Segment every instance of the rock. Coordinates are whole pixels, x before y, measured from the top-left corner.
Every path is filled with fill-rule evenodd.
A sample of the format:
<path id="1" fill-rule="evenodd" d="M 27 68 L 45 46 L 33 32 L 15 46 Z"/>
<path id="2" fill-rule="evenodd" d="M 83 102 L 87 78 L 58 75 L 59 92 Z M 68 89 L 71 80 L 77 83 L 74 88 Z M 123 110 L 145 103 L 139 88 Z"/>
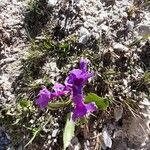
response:
<path id="1" fill-rule="evenodd" d="M 106 6 L 112 5 L 113 6 L 114 5 L 116 0 L 102 0 L 103 4 L 104 2 Z"/>
<path id="2" fill-rule="evenodd" d="M 144 97 L 143 101 L 142 101 L 139 103 L 146 106 L 150 106 L 150 102 L 149 99 L 145 98 Z"/>
<path id="3" fill-rule="evenodd" d="M 88 30 L 86 28 L 82 27 L 81 27 L 79 31 L 79 38 L 78 43 L 82 44 L 86 44 L 89 38 L 90 38 L 90 34 Z"/>
<path id="4" fill-rule="evenodd" d="M 116 121 L 120 121 L 118 120 L 122 118 L 123 111 L 123 107 L 122 106 L 118 106 L 117 108 L 117 105 L 114 109 L 114 117 Z"/>
<path id="5" fill-rule="evenodd" d="M 93 26 L 90 22 L 86 21 L 85 23 L 84 21 L 84 27 L 88 29 L 92 27 Z"/>
<path id="6" fill-rule="evenodd" d="M 136 149 L 137 148 L 147 141 L 148 139 L 148 133 L 146 132 L 147 128 L 147 127 L 144 121 L 142 120 L 145 118 L 140 118 L 130 117 L 128 124 L 125 126 L 124 125 L 124 130 L 126 130 L 127 138 L 128 136 L 129 144 L 130 148 Z"/>
<path id="7" fill-rule="evenodd" d="M 149 35 L 150 33 L 150 25 L 145 25 L 143 24 L 138 27 L 138 32 L 140 36 Z"/>
<path id="8" fill-rule="evenodd" d="M 89 38 L 89 36 L 87 35 L 83 35 L 83 36 L 79 38 L 78 43 L 82 44 L 86 44 Z"/>
<path id="9" fill-rule="evenodd" d="M 0 85 L 4 83 L 6 85 L 10 85 L 10 82 L 8 80 L 9 78 L 7 74 L 4 74 L 0 76 Z"/>
<path id="10" fill-rule="evenodd" d="M 117 52 L 128 52 L 129 48 L 123 45 L 124 44 L 117 43 L 113 43 L 113 49 Z"/>
<path id="11" fill-rule="evenodd" d="M 7 148 L 10 144 L 11 143 L 10 138 L 6 132 L 0 127 L 0 150 L 4 150 L 7 149 L 6 146 Z"/>
<path id="12" fill-rule="evenodd" d="M 101 29 L 104 31 L 108 32 L 109 31 L 109 27 L 103 24 L 102 26 L 101 24 Z"/>
<path id="13" fill-rule="evenodd" d="M 15 61 L 17 59 L 13 58 L 5 58 L 4 60 L 3 58 L 3 63 L 6 64 L 7 63 L 11 63 Z"/>
<path id="14" fill-rule="evenodd" d="M 134 26 L 134 22 L 132 21 L 127 20 L 126 27 L 127 25 L 128 31 L 133 31 Z"/>
<path id="15" fill-rule="evenodd" d="M 53 129 L 52 136 L 52 137 L 56 137 L 57 133 L 58 133 L 59 129 L 55 129 L 54 131 Z"/>
<path id="16" fill-rule="evenodd" d="M 125 138 L 119 137 L 118 139 L 113 142 L 112 149 L 113 150 L 132 150 L 130 149 L 129 149 L 127 143 L 127 139 Z"/>
<path id="17" fill-rule="evenodd" d="M 86 35 L 90 34 L 88 30 L 86 28 L 82 27 L 81 26 L 79 33 L 80 36 Z"/>
<path id="18" fill-rule="evenodd" d="M 105 126 L 102 132 L 102 145 L 103 149 L 111 148 L 112 146 L 112 141 L 110 136 L 108 132 L 106 127 Z"/>
<path id="19" fill-rule="evenodd" d="M 47 6 L 52 7 L 54 7 L 56 4 L 58 0 L 48 0 L 47 5 Z"/>

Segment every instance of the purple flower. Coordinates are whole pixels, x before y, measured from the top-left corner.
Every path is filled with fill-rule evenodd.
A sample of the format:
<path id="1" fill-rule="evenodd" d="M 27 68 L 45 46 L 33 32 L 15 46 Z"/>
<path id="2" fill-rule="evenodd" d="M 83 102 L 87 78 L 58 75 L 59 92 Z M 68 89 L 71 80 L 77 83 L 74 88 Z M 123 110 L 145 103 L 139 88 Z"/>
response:
<path id="1" fill-rule="evenodd" d="M 73 97 L 75 103 L 75 107 L 73 111 L 73 116 L 72 117 L 73 121 L 74 121 L 79 118 L 81 118 L 87 115 L 88 115 L 93 112 L 96 111 L 96 107 L 94 103 L 84 104 L 83 99 L 83 95 L 78 95 Z"/>
<path id="2" fill-rule="evenodd" d="M 87 70 L 87 66 L 90 61 L 87 59 L 85 59 L 81 58 L 80 63 L 80 69 L 84 72 L 88 71 Z"/>
<path id="3" fill-rule="evenodd" d="M 85 85 L 89 78 L 93 76 L 93 74 L 88 72 L 87 69 L 87 64 L 90 62 L 87 60 L 81 59 L 80 64 L 80 69 L 74 69 L 71 71 L 70 72 L 68 77 L 66 78 L 65 83 L 66 87 L 70 88 L 72 91 L 72 100 L 74 104 L 75 107 L 73 111 L 73 118 L 71 118 L 75 121 L 78 118 L 85 116 L 87 114 L 96 110 L 96 106 L 92 103 L 86 104 L 84 104 L 83 95 L 83 91 L 84 85 Z"/>
<path id="4" fill-rule="evenodd" d="M 77 94 L 81 94 L 82 92 L 82 90 L 84 86 L 88 80 L 89 78 L 93 76 L 93 74 L 88 72 L 84 72 L 83 70 L 77 69 L 73 69 L 70 73 L 68 77 L 66 78 L 65 83 L 66 87 L 67 87 L 72 89 L 74 94 L 76 93 Z"/>
<path id="5" fill-rule="evenodd" d="M 90 61 L 82 59 L 81 58 L 80 65 L 80 69 L 72 69 L 74 70 L 70 71 L 69 76 L 66 78 L 65 83 L 66 87 L 70 88 L 71 90 L 72 88 L 73 94 L 74 95 L 79 94 L 83 94 L 83 88 L 86 83 L 87 82 L 89 78 L 93 76 L 93 73 L 89 73 L 87 70 L 87 63 Z"/>
<path id="6" fill-rule="evenodd" d="M 55 97 L 57 97 L 65 95 L 69 93 L 69 90 L 66 88 L 67 87 L 59 83 L 56 83 L 53 87 L 54 92 L 52 92 L 52 95 Z"/>
<path id="7" fill-rule="evenodd" d="M 53 86 L 53 91 L 51 92 L 45 87 L 41 90 L 40 91 L 38 95 L 40 97 L 36 100 L 36 104 L 40 106 L 42 108 L 44 108 L 49 104 L 47 103 L 60 96 L 61 96 L 65 95 L 69 93 L 69 90 L 66 89 L 64 85 L 57 83 Z"/>
<path id="8" fill-rule="evenodd" d="M 91 77 L 93 76 L 93 73 L 89 73 L 87 70 L 87 66 L 89 62 L 89 60 L 81 58 L 80 63 L 80 69 L 73 69 L 71 72 L 70 70 L 69 77 L 66 78 L 66 82 L 64 83 L 68 83 L 66 84 L 70 86 L 74 85 L 78 86 L 79 85 L 83 85 L 81 86 L 85 85 L 86 81 Z"/>
<path id="9" fill-rule="evenodd" d="M 48 104 L 48 102 L 52 100 L 52 95 L 50 91 L 45 87 L 41 90 L 40 91 L 38 95 L 40 97 L 36 100 L 36 104 L 40 106 L 41 108 L 45 108 Z"/>
<path id="10" fill-rule="evenodd" d="M 87 66 L 89 62 L 87 59 L 81 59 L 80 62 L 80 69 L 74 69 L 71 71 L 70 71 L 69 75 L 66 79 L 65 81 L 65 85 L 64 85 L 57 83 L 54 85 L 51 92 L 45 87 L 41 90 L 40 91 L 38 95 L 40 97 L 36 100 L 36 104 L 40 106 L 41 108 L 45 108 L 51 100 L 56 99 L 57 97 L 66 95 L 69 93 L 71 93 L 71 97 L 74 104 L 74 107 L 72 119 L 75 121 L 76 119 L 81 118 L 91 113 L 91 112 L 96 111 L 96 106 L 94 103 L 84 104 L 84 100 L 83 91 L 84 85 L 85 85 L 89 78 L 93 76 L 93 73 L 88 72 L 87 67 L 89 66 Z"/>
<path id="11" fill-rule="evenodd" d="M 84 85 L 89 78 L 93 76 L 93 73 L 90 73 L 84 70 L 78 69 L 73 69 L 70 73 L 70 74 L 74 80 L 74 84 L 78 85 L 79 84 L 83 84 Z"/>

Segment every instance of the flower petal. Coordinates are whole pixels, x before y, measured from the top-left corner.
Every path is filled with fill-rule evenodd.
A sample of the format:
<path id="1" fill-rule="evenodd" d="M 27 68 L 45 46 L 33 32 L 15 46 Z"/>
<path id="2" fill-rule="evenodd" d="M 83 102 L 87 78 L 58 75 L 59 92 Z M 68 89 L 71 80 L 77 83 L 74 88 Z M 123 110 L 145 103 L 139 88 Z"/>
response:
<path id="1" fill-rule="evenodd" d="M 55 97 L 53 98 L 65 95 L 69 93 L 71 91 L 67 88 L 65 88 L 67 87 L 61 84 L 57 83 L 53 86 L 54 93 L 53 91 L 52 95 Z"/>
<path id="2" fill-rule="evenodd" d="M 75 105 L 82 105 L 83 101 L 83 95 L 81 94 L 74 94 L 73 92 L 73 96 L 72 99 Z"/>
<path id="3" fill-rule="evenodd" d="M 88 114 L 89 113 L 96 111 L 97 109 L 96 105 L 93 103 L 88 103 L 90 104 L 85 104 Z"/>
<path id="4" fill-rule="evenodd" d="M 41 108 L 45 108 L 48 104 L 49 100 L 50 102 L 52 98 L 51 93 L 46 87 L 41 90 L 40 91 L 38 95 L 40 97 L 36 100 L 36 104 L 40 106 Z"/>
<path id="5" fill-rule="evenodd" d="M 93 74 L 88 72 L 83 72 L 82 70 L 78 69 L 73 69 L 70 73 L 68 80 L 70 83 L 70 85 L 71 83 L 73 87 L 74 85 L 77 86 L 82 86 L 80 85 L 84 86 L 88 79 L 89 78 L 93 76 Z"/>
<path id="6" fill-rule="evenodd" d="M 74 122 L 77 118 L 81 118 L 85 116 L 87 112 L 85 105 L 83 103 L 79 103 L 81 104 L 76 105 L 73 111 L 73 113 L 72 118 Z"/>
<path id="7" fill-rule="evenodd" d="M 80 69 L 84 72 L 88 71 L 87 70 L 87 66 L 89 62 L 89 61 L 90 60 L 86 59 L 81 58 L 80 63 Z"/>
<path id="8" fill-rule="evenodd" d="M 65 86 L 59 83 L 56 83 L 53 87 L 54 91 L 56 92 L 63 91 L 65 87 Z"/>
<path id="9" fill-rule="evenodd" d="M 73 111 L 73 115 L 72 118 L 74 122 L 77 118 L 81 118 L 91 113 L 92 112 L 96 111 L 96 107 L 97 108 L 95 104 L 94 103 L 84 104 L 83 99 L 83 95 L 81 94 L 79 94 L 73 97 L 73 101 L 75 105 L 75 107 Z"/>

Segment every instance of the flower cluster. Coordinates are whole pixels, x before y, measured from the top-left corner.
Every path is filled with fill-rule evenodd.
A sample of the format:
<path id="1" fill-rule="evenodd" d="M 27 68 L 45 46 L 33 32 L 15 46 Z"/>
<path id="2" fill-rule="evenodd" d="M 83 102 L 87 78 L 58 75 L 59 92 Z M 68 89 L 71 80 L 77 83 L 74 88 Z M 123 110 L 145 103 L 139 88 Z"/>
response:
<path id="1" fill-rule="evenodd" d="M 74 105 L 73 113 L 72 117 L 73 121 L 74 121 L 79 118 L 81 118 L 96 110 L 96 105 L 93 103 L 84 104 L 84 96 L 83 89 L 89 78 L 93 76 L 93 74 L 88 72 L 87 67 L 89 61 L 85 59 L 81 59 L 80 62 L 80 68 L 78 69 L 73 69 L 69 74 L 65 81 L 64 85 L 57 83 L 53 86 L 53 90 L 50 92 L 45 86 L 39 93 L 39 97 L 36 101 L 36 104 L 40 106 L 41 108 L 45 108 L 48 104 L 51 101 L 57 98 L 58 97 L 70 94 L 72 101 Z"/>

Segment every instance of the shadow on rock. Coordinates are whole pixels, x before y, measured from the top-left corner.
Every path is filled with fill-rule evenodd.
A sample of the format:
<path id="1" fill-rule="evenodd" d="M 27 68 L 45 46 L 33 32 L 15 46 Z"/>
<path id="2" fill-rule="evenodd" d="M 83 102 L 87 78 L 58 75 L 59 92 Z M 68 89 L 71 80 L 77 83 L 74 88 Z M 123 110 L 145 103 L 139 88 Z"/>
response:
<path id="1" fill-rule="evenodd" d="M 40 34 L 42 29 L 46 24 L 50 18 L 51 16 L 52 8 L 48 8 L 47 5 L 47 4 L 46 0 L 37 0 L 35 1 L 30 4 L 29 5 L 27 10 L 25 14 L 25 18 L 24 20 L 26 29 L 26 33 L 27 32 L 29 37 L 31 38 L 35 38 L 38 34 Z"/>
<path id="2" fill-rule="evenodd" d="M 144 70 L 150 70 L 150 41 L 147 41 L 143 47 L 142 48 L 141 47 L 142 51 L 140 54 L 140 58 L 143 63 L 144 67 Z"/>

